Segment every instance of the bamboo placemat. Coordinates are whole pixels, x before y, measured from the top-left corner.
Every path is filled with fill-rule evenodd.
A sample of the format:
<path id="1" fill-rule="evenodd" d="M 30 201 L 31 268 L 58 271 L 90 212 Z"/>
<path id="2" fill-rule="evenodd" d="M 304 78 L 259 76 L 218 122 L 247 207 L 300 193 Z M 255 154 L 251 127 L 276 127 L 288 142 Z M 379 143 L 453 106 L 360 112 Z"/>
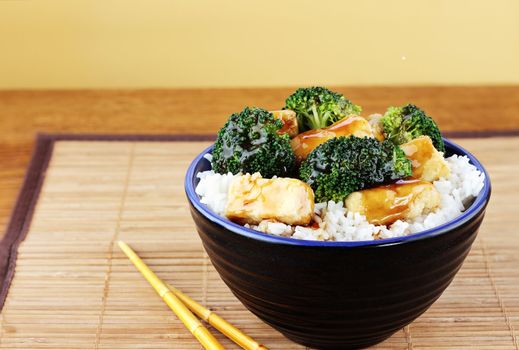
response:
<path id="1" fill-rule="evenodd" d="M 179 141 L 173 137 L 120 137 L 108 141 L 101 137 L 40 137 L 35 155 L 3 246 L 27 235 L 20 246 L 10 252 L 10 261 L 17 265 L 1 314 L 0 349 L 200 349 L 199 345 L 113 243 L 121 238 L 130 244 L 160 277 L 212 309 L 272 349 L 301 349 L 246 310 L 221 281 L 204 252 L 190 216 L 183 189 L 184 172 L 192 158 L 210 143 L 206 141 Z M 478 238 L 462 269 L 446 292 L 425 314 L 376 348 L 383 349 L 519 349 L 517 337 L 519 326 L 519 183 L 516 179 L 519 172 L 519 136 L 456 140 L 477 155 L 490 172 L 493 183 L 493 195 Z M 236 349 L 235 345 L 213 330 L 227 348 Z M 4 290 L 11 275 L 4 276 Z"/>

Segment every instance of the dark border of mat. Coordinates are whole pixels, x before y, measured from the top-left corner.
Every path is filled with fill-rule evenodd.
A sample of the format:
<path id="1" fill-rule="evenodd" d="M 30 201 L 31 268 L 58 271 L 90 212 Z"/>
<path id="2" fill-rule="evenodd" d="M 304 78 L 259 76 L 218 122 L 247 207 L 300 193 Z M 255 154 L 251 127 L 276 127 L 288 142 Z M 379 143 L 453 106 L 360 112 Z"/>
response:
<path id="1" fill-rule="evenodd" d="M 131 141 L 154 142 L 181 142 L 212 141 L 217 137 L 213 134 L 189 135 L 163 135 L 159 134 L 153 135 L 79 134 L 39 134 L 36 139 L 36 144 L 20 191 L 4 236 L 0 243 L 0 311 L 2 310 L 12 280 L 14 276 L 18 247 L 27 235 L 38 197 L 45 178 L 45 173 L 52 155 L 54 143 L 58 141 L 68 140 L 85 141 Z M 506 130 L 504 131 L 477 131 L 445 132 L 446 136 L 456 138 L 471 138 L 508 137 L 519 136 L 519 130 Z"/>
<path id="2" fill-rule="evenodd" d="M 58 141 L 70 140 L 85 141 L 131 141 L 154 142 L 182 142 L 211 141 L 215 139 L 215 135 L 130 135 L 76 134 L 39 134 L 36 139 L 35 146 L 25 177 L 4 236 L 0 243 L 0 310 L 2 310 L 11 282 L 14 277 L 18 248 L 25 238 L 28 232 L 38 197 L 45 178 L 45 173 L 52 155 L 54 143 Z"/>

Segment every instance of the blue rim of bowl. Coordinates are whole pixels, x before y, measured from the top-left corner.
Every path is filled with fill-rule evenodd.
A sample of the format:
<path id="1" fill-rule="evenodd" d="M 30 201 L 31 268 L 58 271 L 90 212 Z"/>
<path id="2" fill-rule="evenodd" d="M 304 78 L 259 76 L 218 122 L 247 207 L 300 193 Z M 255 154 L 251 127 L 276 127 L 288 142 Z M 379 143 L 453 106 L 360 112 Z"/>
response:
<path id="1" fill-rule="evenodd" d="M 453 154 L 462 155 L 466 155 L 474 166 L 485 175 L 484 186 L 469 208 L 464 211 L 461 215 L 448 222 L 433 228 L 406 236 L 378 240 L 366 241 L 317 241 L 297 239 L 272 235 L 244 227 L 212 212 L 206 205 L 202 204 L 199 197 L 195 191 L 194 182 L 196 179 L 195 169 L 200 161 L 207 160 L 203 157 L 211 151 L 214 145 L 209 146 L 194 159 L 188 168 L 185 179 L 185 191 L 189 201 L 204 217 L 216 224 L 234 233 L 253 239 L 265 242 L 299 246 L 316 247 L 348 247 L 371 246 L 385 246 L 403 243 L 436 236 L 446 233 L 464 224 L 473 218 L 485 207 L 488 202 L 491 190 L 490 178 L 487 172 L 480 162 L 469 152 L 462 147 L 453 142 L 448 139 L 444 138 L 444 141 L 447 147 L 453 149 Z"/>

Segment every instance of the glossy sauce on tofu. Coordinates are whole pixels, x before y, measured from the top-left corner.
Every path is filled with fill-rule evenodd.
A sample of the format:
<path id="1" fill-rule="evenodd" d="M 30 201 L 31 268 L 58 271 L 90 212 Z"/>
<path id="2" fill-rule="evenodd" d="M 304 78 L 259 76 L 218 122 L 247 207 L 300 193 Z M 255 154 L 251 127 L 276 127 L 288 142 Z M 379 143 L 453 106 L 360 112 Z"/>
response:
<path id="1" fill-rule="evenodd" d="M 300 161 L 304 160 L 316 147 L 330 139 L 341 136 L 347 136 L 352 135 L 360 137 L 368 136 L 369 137 L 374 137 L 370 126 L 367 120 L 361 117 L 355 116 L 350 116 L 340 120 L 337 122 L 326 128 L 309 130 L 298 135 L 292 139 L 291 144 L 297 159 Z"/>
<path id="2" fill-rule="evenodd" d="M 437 191 L 430 182 L 414 179 L 408 180 L 401 180 L 393 184 L 385 185 L 352 193 L 346 200 L 346 205 L 348 209 L 366 216 L 366 218 L 371 224 L 380 225 L 385 225 L 390 224 L 400 219 L 406 219 L 415 217 L 420 215 L 425 211 L 436 207 L 439 203 L 439 195 Z"/>
<path id="3" fill-rule="evenodd" d="M 413 178 L 421 179 L 427 181 L 433 181 L 437 180 L 441 177 L 445 177 L 449 175 L 450 171 L 442 153 L 437 151 L 434 146 L 431 139 L 427 136 L 420 136 L 400 146 L 410 161 L 411 159 L 412 169 L 412 174 Z"/>
<path id="4" fill-rule="evenodd" d="M 429 138 L 420 138 L 413 140 L 407 144 L 402 145 L 402 148 L 412 163 L 413 173 L 413 177 L 417 178 L 421 178 L 424 170 L 424 164 L 431 159 L 434 149 L 431 142 Z"/>
<path id="5" fill-rule="evenodd" d="M 363 191 L 362 204 L 366 209 L 365 216 L 370 223 L 378 224 L 379 225 L 388 222 L 393 222 L 403 217 L 403 213 L 409 208 L 409 204 L 413 196 L 413 186 L 423 181 L 417 180 L 404 180 L 396 183 L 375 188 L 369 189 Z"/>
<path id="6" fill-rule="evenodd" d="M 278 178 L 270 179 L 262 178 L 258 172 L 252 175 L 248 174 L 237 176 L 232 182 L 229 189 L 229 199 L 225 209 L 225 215 L 231 220 L 243 224 L 258 224 L 264 220 L 272 220 L 291 225 L 306 225 L 310 223 L 314 210 L 314 199 L 313 192 L 309 185 L 297 179 L 287 178 Z"/>
<path id="7" fill-rule="evenodd" d="M 381 120 L 383 116 L 384 115 L 378 114 L 372 114 L 366 118 L 370 125 L 372 129 L 373 134 L 376 139 L 380 141 L 384 141 L 385 137 L 384 135 L 383 128 Z"/>

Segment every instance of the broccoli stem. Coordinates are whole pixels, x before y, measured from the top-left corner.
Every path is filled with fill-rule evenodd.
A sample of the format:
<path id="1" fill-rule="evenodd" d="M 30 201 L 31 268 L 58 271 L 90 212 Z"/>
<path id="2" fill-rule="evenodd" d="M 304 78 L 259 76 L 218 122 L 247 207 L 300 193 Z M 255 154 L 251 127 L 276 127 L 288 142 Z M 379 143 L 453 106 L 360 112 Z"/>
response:
<path id="1" fill-rule="evenodd" d="M 326 122 L 328 118 L 324 118 L 319 116 L 319 114 L 317 110 L 317 106 L 313 103 L 311 107 L 312 111 L 312 117 L 310 120 L 310 129 L 319 129 L 324 127 L 328 124 Z"/>

